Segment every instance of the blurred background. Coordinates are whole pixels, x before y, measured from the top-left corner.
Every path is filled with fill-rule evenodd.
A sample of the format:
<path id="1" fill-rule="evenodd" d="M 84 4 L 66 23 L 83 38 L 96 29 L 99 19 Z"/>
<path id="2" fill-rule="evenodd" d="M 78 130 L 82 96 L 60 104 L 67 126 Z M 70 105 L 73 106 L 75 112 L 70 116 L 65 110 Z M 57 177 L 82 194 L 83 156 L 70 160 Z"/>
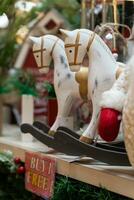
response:
<path id="1" fill-rule="evenodd" d="M 40 36 L 46 34 L 53 34 L 61 37 L 59 30 L 59 28 L 72 30 L 78 28 L 87 28 L 95 31 L 102 37 L 113 53 L 119 55 L 115 58 L 121 62 L 126 62 L 134 52 L 134 29 L 133 25 L 134 21 L 134 1 L 112 0 L 34 0 L 27 1 L 21 0 L 0 0 L 0 131 L 2 134 L 2 126 L 8 124 L 14 124 L 19 125 L 21 122 L 21 114 L 23 109 L 21 104 L 23 95 L 32 95 L 34 102 L 34 120 L 39 120 L 43 121 L 51 126 L 56 116 L 57 110 L 57 104 L 53 84 L 53 66 L 48 74 L 40 74 L 33 56 L 31 48 L 31 43 L 28 39 L 30 35 L 35 36 Z M 87 102 L 80 100 L 72 107 L 72 113 L 74 117 L 75 127 L 77 129 L 84 126 L 89 123 L 92 112 L 92 107 L 91 102 Z M 110 33 L 112 29 L 114 33 L 114 36 L 110 38 L 106 36 Z M 84 65 L 87 66 L 88 61 L 85 57 Z"/>

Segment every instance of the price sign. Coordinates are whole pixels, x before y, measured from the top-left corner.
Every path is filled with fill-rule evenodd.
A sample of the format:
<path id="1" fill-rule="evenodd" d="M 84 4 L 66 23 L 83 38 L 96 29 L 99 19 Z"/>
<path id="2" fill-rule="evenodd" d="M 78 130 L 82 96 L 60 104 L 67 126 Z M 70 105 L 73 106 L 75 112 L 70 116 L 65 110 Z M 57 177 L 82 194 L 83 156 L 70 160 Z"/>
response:
<path id="1" fill-rule="evenodd" d="M 25 159 L 25 166 L 26 170 L 25 181 L 25 185 L 26 189 L 44 198 L 49 199 L 52 197 L 53 193 L 54 183 L 55 179 L 56 163 L 56 159 L 43 155 L 36 153 L 26 152 Z"/>

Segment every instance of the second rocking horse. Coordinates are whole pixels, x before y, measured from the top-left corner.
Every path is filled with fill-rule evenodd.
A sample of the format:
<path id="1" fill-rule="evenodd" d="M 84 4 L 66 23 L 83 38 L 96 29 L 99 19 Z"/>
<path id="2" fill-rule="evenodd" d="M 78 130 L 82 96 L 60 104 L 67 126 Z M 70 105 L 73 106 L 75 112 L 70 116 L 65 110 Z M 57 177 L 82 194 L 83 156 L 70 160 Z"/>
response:
<path id="1" fill-rule="evenodd" d="M 79 71 L 86 53 L 88 54 L 89 60 L 88 81 L 88 95 L 87 93 L 88 99 L 92 99 L 93 108 L 93 112 L 91 121 L 88 127 L 83 133 L 80 139 L 80 140 L 84 142 L 89 143 L 93 140 L 97 132 L 97 128 L 100 109 L 100 107 L 99 103 L 103 92 L 110 89 L 121 71 L 115 59 L 110 50 L 103 40 L 94 32 L 86 29 L 77 29 L 73 31 L 69 31 L 61 29 L 62 30 L 60 30 L 65 37 L 65 46 L 66 52 L 70 66 L 72 71 Z"/>

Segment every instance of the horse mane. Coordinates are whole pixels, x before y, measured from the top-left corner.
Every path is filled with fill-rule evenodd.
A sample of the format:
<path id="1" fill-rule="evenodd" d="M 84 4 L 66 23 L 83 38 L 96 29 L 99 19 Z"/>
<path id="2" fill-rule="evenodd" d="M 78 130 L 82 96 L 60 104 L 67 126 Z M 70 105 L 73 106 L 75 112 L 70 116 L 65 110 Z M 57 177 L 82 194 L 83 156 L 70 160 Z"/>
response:
<path id="1" fill-rule="evenodd" d="M 109 55 L 113 61 L 115 64 L 116 62 L 116 60 L 115 60 L 113 55 L 110 49 L 109 48 L 100 36 L 96 34 L 96 38 L 97 40 L 103 47 Z"/>
<path id="2" fill-rule="evenodd" d="M 49 35 L 46 35 L 42 36 L 42 37 L 50 40 L 54 42 L 58 39 L 58 44 L 62 47 L 60 48 L 64 49 L 64 42 L 58 37 L 57 36 L 48 34 Z"/>
<path id="3" fill-rule="evenodd" d="M 112 54 L 112 53 L 109 48 L 105 43 L 101 37 L 97 34 L 96 34 L 94 31 L 96 40 L 100 43 L 109 55 L 114 63 L 116 64 L 116 62 Z M 89 30 L 85 29 L 79 29 L 81 33 L 83 33 L 87 35 L 89 35 L 89 31 L 92 33 L 94 32 Z"/>

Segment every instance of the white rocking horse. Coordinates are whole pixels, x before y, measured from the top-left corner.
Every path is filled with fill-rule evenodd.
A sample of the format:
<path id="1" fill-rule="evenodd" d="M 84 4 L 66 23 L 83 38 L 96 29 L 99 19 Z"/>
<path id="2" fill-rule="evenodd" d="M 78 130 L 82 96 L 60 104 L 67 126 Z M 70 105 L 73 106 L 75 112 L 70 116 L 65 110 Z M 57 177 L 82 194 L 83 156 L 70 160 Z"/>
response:
<path id="1" fill-rule="evenodd" d="M 34 44 L 33 47 L 33 51 L 35 59 L 39 68 L 39 71 L 43 73 L 48 73 L 51 61 L 53 60 L 54 62 L 54 86 L 57 98 L 58 106 L 58 113 L 56 119 L 49 132 L 50 135 L 54 135 L 54 134 L 59 126 L 65 126 L 72 129 L 74 128 L 70 126 L 70 121 L 68 117 L 71 109 L 72 105 L 76 99 L 80 98 L 79 87 L 79 85 L 76 80 L 77 78 L 77 73 L 71 71 L 69 67 L 68 62 L 66 55 L 63 41 L 57 37 L 52 35 L 44 35 L 46 36 L 38 37 L 30 37 Z M 73 122 L 72 121 L 72 126 L 73 126 Z"/>
<path id="2" fill-rule="evenodd" d="M 69 31 L 61 29 L 60 30 L 63 35 L 64 35 L 65 39 L 65 46 L 67 57 L 69 62 L 70 68 L 73 71 L 79 71 L 81 67 L 84 58 L 87 52 L 89 59 L 88 81 L 88 92 L 87 97 L 92 100 L 93 108 L 93 112 L 91 121 L 88 127 L 84 132 L 80 138 L 81 141 L 89 143 L 93 140 L 97 132 L 97 128 L 100 109 L 99 102 L 101 98 L 102 93 L 107 90 L 111 88 L 114 82 L 122 70 L 118 67 L 118 63 L 116 63 L 116 61 L 110 50 L 104 42 L 96 33 L 86 29 L 77 29 L 73 31 Z"/>

